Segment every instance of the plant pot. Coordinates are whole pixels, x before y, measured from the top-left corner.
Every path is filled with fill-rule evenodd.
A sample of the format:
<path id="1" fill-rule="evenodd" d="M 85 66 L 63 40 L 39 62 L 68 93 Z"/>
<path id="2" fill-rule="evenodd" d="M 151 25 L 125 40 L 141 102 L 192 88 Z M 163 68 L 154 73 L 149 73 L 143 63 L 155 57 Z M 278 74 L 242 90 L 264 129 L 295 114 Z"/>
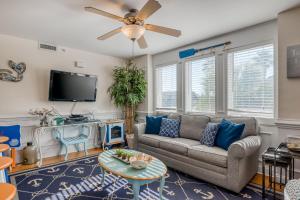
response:
<path id="1" fill-rule="evenodd" d="M 126 135 L 127 142 L 128 146 L 130 149 L 134 149 L 134 134 L 128 134 L 130 135 Z"/>

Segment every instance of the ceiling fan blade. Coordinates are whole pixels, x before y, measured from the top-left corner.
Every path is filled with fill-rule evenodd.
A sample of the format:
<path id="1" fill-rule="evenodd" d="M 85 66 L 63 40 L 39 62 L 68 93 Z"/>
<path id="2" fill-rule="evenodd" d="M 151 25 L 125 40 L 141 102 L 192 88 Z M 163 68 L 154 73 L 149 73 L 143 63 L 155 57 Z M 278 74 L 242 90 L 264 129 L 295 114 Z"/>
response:
<path id="1" fill-rule="evenodd" d="M 107 0 L 110 2 L 115 5 L 123 11 L 127 11 L 128 12 L 131 8 L 126 4 L 120 0 Z"/>
<path id="2" fill-rule="evenodd" d="M 142 20 L 145 20 L 146 19 L 159 9 L 161 8 L 161 4 L 158 1 L 154 0 L 149 0 L 139 12 L 136 17 Z"/>
<path id="3" fill-rule="evenodd" d="M 104 40 L 115 35 L 116 34 L 121 32 L 121 28 L 123 27 L 119 27 L 119 28 L 113 30 L 103 35 L 98 37 L 97 39 L 100 40 Z"/>
<path id="4" fill-rule="evenodd" d="M 97 14 L 103 16 L 113 19 L 117 20 L 121 22 L 123 22 L 123 18 L 119 16 L 109 13 L 105 11 L 100 10 L 93 7 L 85 7 L 85 10 L 89 12 Z"/>
<path id="5" fill-rule="evenodd" d="M 140 48 L 143 49 L 147 48 L 148 46 L 145 39 L 143 35 L 137 40 L 137 41 Z"/>
<path id="6" fill-rule="evenodd" d="M 176 37 L 179 37 L 181 35 L 181 31 L 179 30 L 169 28 L 155 25 L 149 24 L 147 24 L 144 26 L 146 29 L 147 30 L 160 33 Z"/>

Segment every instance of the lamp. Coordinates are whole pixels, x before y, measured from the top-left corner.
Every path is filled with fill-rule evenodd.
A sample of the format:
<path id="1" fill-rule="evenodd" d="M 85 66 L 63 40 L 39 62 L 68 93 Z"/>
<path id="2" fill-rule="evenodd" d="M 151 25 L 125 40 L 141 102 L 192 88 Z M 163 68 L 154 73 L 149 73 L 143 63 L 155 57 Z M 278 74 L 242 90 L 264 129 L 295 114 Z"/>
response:
<path id="1" fill-rule="evenodd" d="M 131 24 L 132 25 L 127 25 L 123 26 L 121 30 L 125 36 L 126 35 L 129 39 L 134 40 L 140 38 L 144 33 L 145 32 L 145 28 L 143 26 L 139 25 Z"/>

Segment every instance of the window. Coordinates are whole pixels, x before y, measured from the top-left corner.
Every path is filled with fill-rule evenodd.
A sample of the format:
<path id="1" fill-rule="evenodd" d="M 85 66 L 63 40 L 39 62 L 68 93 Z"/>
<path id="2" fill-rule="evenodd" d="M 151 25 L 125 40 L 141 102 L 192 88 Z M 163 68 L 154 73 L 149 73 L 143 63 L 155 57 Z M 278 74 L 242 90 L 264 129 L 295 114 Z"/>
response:
<path id="1" fill-rule="evenodd" d="M 273 117 L 274 109 L 274 54 L 273 56 L 274 49 L 273 45 L 269 44 L 244 50 L 232 52 L 228 54 L 228 81 L 227 85 L 228 89 L 228 115 L 241 115 L 246 114 L 252 116 Z"/>
<path id="2" fill-rule="evenodd" d="M 173 65 L 172 65 L 161 67 L 156 68 L 155 72 L 156 80 L 156 109 L 176 109 L 177 103 L 177 65 L 175 64 Z"/>
<path id="3" fill-rule="evenodd" d="M 195 60 L 187 62 L 186 65 L 188 73 L 187 82 L 188 87 L 187 98 L 186 103 L 187 101 L 187 110 L 192 112 L 215 113 L 215 84 L 216 80 L 215 63 L 215 55 L 210 57 L 202 58 Z"/>

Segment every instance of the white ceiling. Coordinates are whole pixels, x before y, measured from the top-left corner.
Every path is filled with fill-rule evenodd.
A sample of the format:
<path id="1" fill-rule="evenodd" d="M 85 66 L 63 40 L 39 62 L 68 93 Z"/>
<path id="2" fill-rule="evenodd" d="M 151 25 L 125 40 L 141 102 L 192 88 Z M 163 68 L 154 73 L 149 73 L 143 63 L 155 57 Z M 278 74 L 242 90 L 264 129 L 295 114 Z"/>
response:
<path id="1" fill-rule="evenodd" d="M 84 11 L 83 6 L 92 6 L 122 16 L 127 12 L 116 5 L 117 0 L 0 0 L 0 34 L 6 34 L 52 43 L 59 45 L 105 54 L 122 57 L 130 57 L 132 48 L 130 40 L 126 38 L 123 34 L 119 34 L 105 41 L 97 41 L 96 37 L 122 25 L 120 22 L 116 21 Z M 142 50 L 135 46 L 135 55 L 148 54 L 154 54 L 228 32 L 263 22 L 276 18 L 277 14 L 282 11 L 300 4 L 300 0 L 158 0 L 163 7 L 146 20 L 145 22 L 182 30 L 182 37 L 176 38 L 151 32 L 146 32 L 145 37 L 148 43 L 149 48 Z M 146 0 L 123 0 L 130 7 L 140 9 L 146 2 Z"/>

